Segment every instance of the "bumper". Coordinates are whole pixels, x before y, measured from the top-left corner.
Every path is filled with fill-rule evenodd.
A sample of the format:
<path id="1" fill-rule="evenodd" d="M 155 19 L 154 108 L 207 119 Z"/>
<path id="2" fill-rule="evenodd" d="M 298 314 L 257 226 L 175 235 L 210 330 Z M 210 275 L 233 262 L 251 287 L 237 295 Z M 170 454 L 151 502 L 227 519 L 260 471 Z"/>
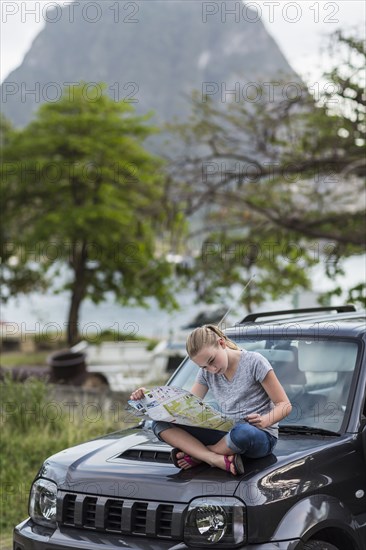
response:
<path id="1" fill-rule="evenodd" d="M 13 550 L 114 550 L 122 548 L 125 550 L 190 550 L 185 544 L 177 541 L 168 541 L 135 537 L 127 537 L 120 535 L 116 535 L 101 533 L 94 533 L 83 531 L 62 529 L 50 530 L 36 525 L 29 519 L 15 527 L 13 539 L 14 543 Z M 298 540 L 275 542 L 256 545 L 242 546 L 239 550 L 302 550 L 302 543 Z"/>

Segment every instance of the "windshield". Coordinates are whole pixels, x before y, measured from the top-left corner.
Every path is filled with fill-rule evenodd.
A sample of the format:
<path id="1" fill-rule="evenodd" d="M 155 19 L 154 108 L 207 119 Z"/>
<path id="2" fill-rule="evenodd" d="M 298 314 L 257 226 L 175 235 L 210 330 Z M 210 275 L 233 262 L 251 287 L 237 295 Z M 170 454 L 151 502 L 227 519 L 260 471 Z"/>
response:
<path id="1" fill-rule="evenodd" d="M 236 343 L 242 348 L 260 353 L 270 362 L 278 378 L 282 384 L 292 404 L 292 411 L 288 417 L 282 421 L 281 425 L 291 425 L 308 426 L 315 429 L 324 429 L 335 432 L 340 431 L 345 415 L 359 346 L 355 342 L 312 339 L 282 340 L 272 338 L 258 340 L 236 339 Z M 195 380 L 199 368 L 191 360 L 187 360 L 169 381 L 170 385 L 178 386 L 190 390 Z M 204 400 L 215 406 L 212 394 L 209 391 Z"/>

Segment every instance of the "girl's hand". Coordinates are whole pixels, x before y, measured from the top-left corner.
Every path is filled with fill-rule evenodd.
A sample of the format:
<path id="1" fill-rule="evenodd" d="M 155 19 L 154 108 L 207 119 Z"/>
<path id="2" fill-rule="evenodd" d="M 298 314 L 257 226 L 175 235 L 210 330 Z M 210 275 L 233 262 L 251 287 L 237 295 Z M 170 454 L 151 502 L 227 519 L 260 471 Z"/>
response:
<path id="1" fill-rule="evenodd" d="M 245 421 L 246 420 L 251 424 L 259 428 L 265 428 L 269 425 L 265 417 L 257 413 L 251 413 L 245 417 Z"/>
<path id="2" fill-rule="evenodd" d="M 130 398 L 132 400 L 139 400 L 143 398 L 146 390 L 146 388 L 142 387 L 137 389 L 131 393 Z"/>

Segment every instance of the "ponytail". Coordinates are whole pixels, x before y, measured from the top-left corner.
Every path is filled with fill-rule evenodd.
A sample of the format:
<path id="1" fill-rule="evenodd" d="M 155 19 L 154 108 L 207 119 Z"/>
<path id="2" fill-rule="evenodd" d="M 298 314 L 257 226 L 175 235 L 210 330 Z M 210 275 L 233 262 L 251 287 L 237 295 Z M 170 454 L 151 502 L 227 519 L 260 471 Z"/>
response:
<path id="1" fill-rule="evenodd" d="M 204 347 L 209 346 L 218 346 L 217 337 L 224 340 L 227 346 L 231 349 L 239 350 L 239 347 L 231 340 L 215 325 L 204 325 L 195 329 L 188 337 L 186 343 L 186 349 L 188 354 L 191 358 L 197 355 Z"/>

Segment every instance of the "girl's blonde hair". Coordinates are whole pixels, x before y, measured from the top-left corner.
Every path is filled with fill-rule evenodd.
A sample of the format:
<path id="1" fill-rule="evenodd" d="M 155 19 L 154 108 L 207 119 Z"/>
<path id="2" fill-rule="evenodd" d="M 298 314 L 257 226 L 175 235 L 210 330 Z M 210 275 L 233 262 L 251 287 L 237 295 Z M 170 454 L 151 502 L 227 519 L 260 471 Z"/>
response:
<path id="1" fill-rule="evenodd" d="M 186 349 L 188 354 L 191 358 L 197 355 L 204 347 L 209 346 L 218 346 L 218 337 L 224 339 L 227 346 L 232 349 L 238 350 L 239 348 L 236 344 L 225 335 L 217 326 L 208 324 L 197 328 L 191 332 L 186 341 Z"/>

